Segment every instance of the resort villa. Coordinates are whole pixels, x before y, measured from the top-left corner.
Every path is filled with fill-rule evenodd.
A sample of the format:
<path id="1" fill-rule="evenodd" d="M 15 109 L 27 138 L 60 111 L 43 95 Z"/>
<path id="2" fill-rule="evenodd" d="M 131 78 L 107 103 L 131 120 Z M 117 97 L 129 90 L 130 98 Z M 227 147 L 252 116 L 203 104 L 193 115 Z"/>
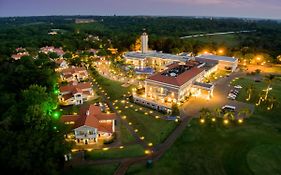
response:
<path id="1" fill-rule="evenodd" d="M 64 53 L 65 52 L 61 49 L 63 48 L 56 48 L 53 46 L 48 46 L 40 48 L 40 52 L 47 54 L 51 52 L 52 52 L 56 53 L 59 57 L 63 57 Z"/>
<path id="2" fill-rule="evenodd" d="M 65 69 L 61 71 L 61 80 L 64 81 L 70 82 L 74 81 L 78 81 L 78 82 L 88 79 L 88 73 L 86 69 L 82 67 L 71 67 L 66 69 Z"/>
<path id="3" fill-rule="evenodd" d="M 71 126 L 71 128 L 73 131 L 74 136 L 76 143 L 85 143 L 83 144 L 97 143 L 99 138 L 100 139 L 105 139 L 110 138 L 115 131 L 115 123 L 116 115 L 113 113 L 104 113 L 102 112 L 100 106 L 90 105 L 90 106 L 83 108 L 81 108 L 79 114 L 77 115 L 64 115 L 61 117 L 61 121 L 66 124 Z"/>
<path id="4" fill-rule="evenodd" d="M 187 97 L 192 96 L 201 96 L 208 99 L 212 98 L 213 94 L 214 84 L 203 83 L 203 79 L 218 69 L 218 65 L 216 61 L 212 61 L 208 63 L 191 60 L 185 63 L 176 63 L 169 65 L 167 69 L 161 72 L 155 74 L 146 79 L 144 82 L 145 83 L 144 88 L 145 90 L 143 94 L 133 93 L 134 102 L 139 103 L 143 105 L 148 106 L 157 110 L 165 111 L 169 112 L 173 103 L 180 103 L 185 101 Z"/>
<path id="5" fill-rule="evenodd" d="M 60 92 L 59 97 L 59 101 L 61 105 L 79 105 L 84 103 L 84 101 L 89 101 L 87 100 L 93 99 L 94 95 L 93 88 L 92 90 L 92 85 L 90 82 L 86 82 L 80 83 L 74 82 L 70 84 L 65 86 L 62 86 L 59 88 Z"/>
<path id="6" fill-rule="evenodd" d="M 55 60 L 55 62 L 58 67 L 56 70 L 57 71 L 58 71 L 68 68 L 68 63 L 62 58 Z"/>

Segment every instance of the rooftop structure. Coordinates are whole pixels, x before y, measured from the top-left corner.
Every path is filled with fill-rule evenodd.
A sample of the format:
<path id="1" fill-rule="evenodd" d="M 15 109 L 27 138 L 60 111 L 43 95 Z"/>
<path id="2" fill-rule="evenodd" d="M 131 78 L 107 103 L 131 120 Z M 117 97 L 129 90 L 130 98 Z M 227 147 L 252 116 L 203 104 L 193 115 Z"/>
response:
<path id="1" fill-rule="evenodd" d="M 151 76 L 145 80 L 145 93 L 140 95 L 134 93 L 134 102 L 151 107 L 155 109 L 165 111 L 169 111 L 173 103 L 178 103 L 184 101 L 187 97 L 191 95 L 198 96 L 198 94 L 203 94 L 204 98 L 208 99 L 212 97 L 213 93 L 214 85 L 212 84 L 207 84 L 202 82 L 204 77 L 208 75 L 217 70 L 217 65 L 213 60 L 212 64 L 207 64 L 203 62 L 194 61 L 190 60 L 184 64 L 182 63 L 176 63 L 169 65 L 167 69 L 161 72 L 155 74 Z"/>
<path id="2" fill-rule="evenodd" d="M 62 57 L 64 54 L 64 50 L 63 52 L 62 48 L 56 48 L 53 46 L 47 46 L 40 48 L 40 51 L 46 54 L 50 53 L 48 52 L 53 52 L 57 54 L 58 56 Z"/>
<path id="3" fill-rule="evenodd" d="M 82 67 L 69 67 L 71 68 L 67 68 L 63 70 L 62 69 L 61 75 L 61 79 L 64 81 L 70 82 L 73 81 L 77 81 L 79 82 L 88 78 L 88 74 L 86 69 Z"/>
<path id="4" fill-rule="evenodd" d="M 220 70 L 221 69 L 225 69 L 233 71 L 237 68 L 238 64 L 238 59 L 232 57 L 222 56 L 215 55 L 211 54 L 201 54 L 203 55 L 199 55 L 194 59 L 197 60 L 201 61 L 203 60 L 207 61 L 209 60 L 218 61 L 219 65 Z"/>
<path id="5" fill-rule="evenodd" d="M 141 36 L 141 52 L 143 53 L 147 53 L 148 51 L 148 37 L 147 33 L 144 32 Z"/>
<path id="6" fill-rule="evenodd" d="M 198 62 L 188 62 L 188 64 L 182 65 L 180 65 L 177 63 L 170 65 L 168 69 L 164 71 L 151 76 L 146 80 L 151 80 L 169 84 L 176 86 L 180 86 L 182 85 L 202 72 L 206 70 L 205 69 L 199 67 L 200 63 Z"/>

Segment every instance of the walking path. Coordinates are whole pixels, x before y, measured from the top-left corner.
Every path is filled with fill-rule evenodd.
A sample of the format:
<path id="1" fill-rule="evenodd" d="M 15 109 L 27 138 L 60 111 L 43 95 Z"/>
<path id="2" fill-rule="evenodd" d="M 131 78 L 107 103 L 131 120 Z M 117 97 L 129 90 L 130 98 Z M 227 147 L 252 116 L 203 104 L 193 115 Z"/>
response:
<path id="1" fill-rule="evenodd" d="M 246 33 L 254 32 L 257 30 L 245 30 L 243 31 L 238 31 L 222 32 L 211 33 L 201 34 L 197 34 L 191 35 L 180 37 L 180 39 L 196 38 L 200 37 L 211 36 L 226 35 L 231 34 Z"/>
<path id="2" fill-rule="evenodd" d="M 201 100 L 198 104 L 190 99 L 181 109 L 181 120 L 178 126 L 168 137 L 164 142 L 155 146 L 149 149 L 150 153 L 144 156 L 139 157 L 123 158 L 112 159 L 100 160 L 82 160 L 80 159 L 76 161 L 70 162 L 72 164 L 68 166 L 85 165 L 106 164 L 117 163 L 121 163 L 113 175 L 124 175 L 130 166 L 136 163 L 142 163 L 148 161 L 146 160 L 151 160 L 155 161 L 159 160 L 164 153 L 171 147 L 178 137 L 180 137 L 187 126 L 192 116 L 196 116 L 199 114 L 199 110 L 203 107 Z M 215 101 L 211 103 L 208 102 L 204 104 L 212 104 L 221 105 L 221 103 L 229 102 L 226 98 L 225 93 L 226 95 L 231 87 L 227 86 L 232 79 L 236 77 L 243 76 L 243 73 L 233 73 L 230 77 L 226 77 L 221 79 L 216 82 L 216 86 L 218 86 L 216 93 L 220 93 L 221 97 L 218 97 L 217 101 Z M 148 150 L 149 148 L 137 135 L 132 128 L 127 122 L 123 122 L 128 130 L 136 139 L 136 143 L 141 145 Z M 103 94 L 102 98 L 109 106 L 115 113 L 116 111 L 111 101 L 107 99 L 105 95 Z M 191 111 L 189 110 L 191 109 L 189 105 L 191 102 L 193 106 L 198 106 L 198 110 L 197 108 Z M 119 123 L 121 118 L 117 112 L 118 118 Z M 233 102 L 238 104 L 240 102 Z M 80 156 L 83 158 L 83 155 Z"/>

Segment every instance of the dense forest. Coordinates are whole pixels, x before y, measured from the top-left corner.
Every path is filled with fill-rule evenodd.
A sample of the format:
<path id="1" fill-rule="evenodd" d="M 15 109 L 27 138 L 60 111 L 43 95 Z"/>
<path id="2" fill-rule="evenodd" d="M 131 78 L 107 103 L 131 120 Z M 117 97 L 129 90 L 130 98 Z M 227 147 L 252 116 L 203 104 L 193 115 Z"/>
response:
<path id="1" fill-rule="evenodd" d="M 0 57 L 9 57 L 16 47 L 25 47 L 32 53 L 36 53 L 35 50 L 43 46 L 49 45 L 53 45 L 57 47 L 62 47 L 66 50 L 71 51 L 83 50 L 91 48 L 101 49 L 101 45 L 104 47 L 116 47 L 120 52 L 130 50 L 130 49 L 144 29 L 149 35 L 149 44 L 150 48 L 155 50 L 174 53 L 183 52 L 192 52 L 197 53 L 204 48 L 215 49 L 221 47 L 228 48 L 227 55 L 233 56 L 235 52 L 242 52 L 246 50 L 250 53 L 257 53 L 261 52 L 269 55 L 274 59 L 281 54 L 281 39 L 281 25 L 280 21 L 268 20 L 238 19 L 234 18 L 202 18 L 180 17 L 151 17 L 141 16 L 137 17 L 115 16 L 52 16 L 48 17 L 31 17 L 9 18 L 0 18 Z M 226 45 L 227 41 L 215 42 L 209 42 L 192 39 L 190 40 L 181 40 L 180 37 L 192 34 L 231 31 L 240 31 L 243 30 L 255 30 L 256 32 L 244 34 L 236 34 L 235 38 L 239 44 L 232 46 Z M 95 19 L 95 23 L 83 24 L 75 24 L 75 18 Z M 94 42 L 90 40 L 84 40 L 90 35 L 99 36 L 101 40 Z M 58 35 L 47 35 L 53 29 L 59 29 Z"/>

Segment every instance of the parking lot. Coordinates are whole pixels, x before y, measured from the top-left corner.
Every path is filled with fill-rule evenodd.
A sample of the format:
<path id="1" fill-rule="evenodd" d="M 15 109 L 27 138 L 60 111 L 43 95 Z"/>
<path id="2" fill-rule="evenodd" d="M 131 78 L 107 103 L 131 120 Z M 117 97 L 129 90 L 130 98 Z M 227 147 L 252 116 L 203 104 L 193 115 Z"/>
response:
<path id="1" fill-rule="evenodd" d="M 227 98 L 229 94 L 229 93 L 234 87 L 230 85 L 231 80 L 232 80 L 237 77 L 242 77 L 243 73 L 239 72 L 237 73 L 232 73 L 229 77 L 225 77 L 220 79 L 215 82 L 214 96 L 212 99 L 208 100 L 198 97 L 197 98 L 193 97 L 185 103 L 184 103 L 182 107 L 181 112 L 184 113 L 184 117 L 191 117 L 198 116 L 199 114 L 200 109 L 205 108 L 211 109 L 213 110 L 217 108 L 221 108 L 222 106 L 227 105 L 235 106 L 237 111 L 244 108 L 249 108 L 253 113 L 254 109 L 254 105 L 236 101 L 237 100 L 232 100 Z"/>

